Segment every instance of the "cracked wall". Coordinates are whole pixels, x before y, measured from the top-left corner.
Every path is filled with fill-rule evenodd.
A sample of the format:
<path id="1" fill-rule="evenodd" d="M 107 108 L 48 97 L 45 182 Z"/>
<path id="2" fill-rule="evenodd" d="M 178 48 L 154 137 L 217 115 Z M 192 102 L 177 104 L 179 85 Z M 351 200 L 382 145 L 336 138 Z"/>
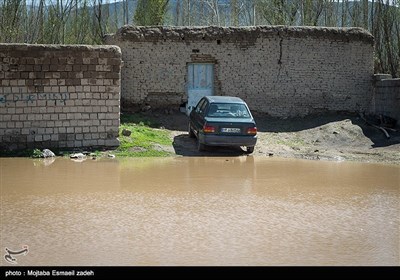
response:
<path id="1" fill-rule="evenodd" d="M 187 100 L 186 88 L 187 76 L 187 64 L 195 62 L 211 62 L 215 64 L 214 95 L 231 95 L 243 98 L 249 105 L 252 110 L 267 113 L 273 116 L 282 117 L 304 116 L 310 114 L 328 111 L 356 111 L 369 109 L 373 90 L 371 80 L 373 73 L 373 37 L 363 29 L 357 28 L 338 29 L 334 28 L 268 26 L 228 28 L 218 27 L 140 27 L 124 26 L 116 34 L 106 35 L 106 42 L 121 47 L 123 63 L 121 86 L 121 101 L 124 108 L 148 105 L 154 108 L 176 108 Z"/>

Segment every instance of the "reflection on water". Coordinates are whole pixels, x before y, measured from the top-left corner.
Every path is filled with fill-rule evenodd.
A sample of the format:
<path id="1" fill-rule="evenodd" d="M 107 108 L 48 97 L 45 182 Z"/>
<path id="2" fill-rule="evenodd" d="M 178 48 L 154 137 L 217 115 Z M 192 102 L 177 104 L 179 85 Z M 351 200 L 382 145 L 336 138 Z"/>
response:
<path id="1" fill-rule="evenodd" d="M 400 265 L 400 196 L 400 170 L 399 166 L 260 158 L 249 157 L 224 158 L 154 158 L 73 162 L 67 159 L 57 159 L 53 162 L 27 159 L 0 159 L 1 213 L 1 252 L 6 248 L 20 248 L 25 244 L 29 246 L 29 254 L 18 257 L 18 265 L 264 265 Z M 6 264 L 3 258 L 1 264 Z"/>

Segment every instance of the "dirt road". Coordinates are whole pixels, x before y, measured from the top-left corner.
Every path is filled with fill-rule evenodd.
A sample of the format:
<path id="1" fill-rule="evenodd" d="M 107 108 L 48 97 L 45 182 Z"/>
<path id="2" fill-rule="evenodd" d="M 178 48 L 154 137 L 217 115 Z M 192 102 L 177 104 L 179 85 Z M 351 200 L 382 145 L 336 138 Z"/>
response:
<path id="1" fill-rule="evenodd" d="M 327 114 L 302 118 L 284 119 L 279 119 L 260 114 L 254 115 L 259 131 L 257 144 L 253 156 L 273 156 L 291 158 L 299 158 L 317 160 L 376 162 L 395 164 L 400 164 L 400 131 L 390 132 L 389 140 L 380 130 L 366 124 L 359 116 L 347 114 Z M 195 139 L 188 138 L 187 130 L 188 122 L 186 115 L 179 112 L 169 112 L 168 114 L 160 113 L 154 113 L 150 115 L 157 120 L 162 128 L 170 130 L 173 141 L 173 146 L 165 148 L 182 156 L 231 156 L 246 155 L 240 148 L 210 147 L 207 152 L 197 152 Z"/>

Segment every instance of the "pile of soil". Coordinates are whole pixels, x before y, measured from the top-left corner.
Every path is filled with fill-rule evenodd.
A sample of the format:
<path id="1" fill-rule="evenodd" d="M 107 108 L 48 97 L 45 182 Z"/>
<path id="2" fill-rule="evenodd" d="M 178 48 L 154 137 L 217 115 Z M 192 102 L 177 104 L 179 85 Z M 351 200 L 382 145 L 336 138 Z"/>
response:
<path id="1" fill-rule="evenodd" d="M 309 116 L 302 118 L 290 118 L 284 119 L 274 118 L 264 114 L 255 114 L 258 130 L 258 141 L 253 156 L 274 156 L 290 158 L 298 158 L 318 160 L 377 162 L 396 164 L 400 164 L 400 130 L 398 126 L 396 132 L 390 131 L 390 139 L 386 137 L 382 131 L 369 125 L 357 115 L 347 114 L 328 114 Z M 151 117 L 155 119 L 163 129 L 170 130 L 173 141 L 173 150 L 177 155 L 190 156 L 226 156 L 245 155 L 244 150 L 238 148 L 210 147 L 207 152 L 197 152 L 196 147 L 196 140 L 187 136 L 188 119 L 185 114 L 175 111 L 167 114 L 159 113 L 151 113 Z M 165 148 L 172 151 L 171 147 Z"/>

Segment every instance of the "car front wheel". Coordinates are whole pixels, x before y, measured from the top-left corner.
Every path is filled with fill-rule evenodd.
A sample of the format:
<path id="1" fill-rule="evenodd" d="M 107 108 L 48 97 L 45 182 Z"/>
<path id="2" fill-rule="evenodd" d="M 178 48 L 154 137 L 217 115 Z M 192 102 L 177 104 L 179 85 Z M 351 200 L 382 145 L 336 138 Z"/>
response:
<path id="1" fill-rule="evenodd" d="M 190 138 L 194 138 L 195 136 L 195 135 L 192 129 L 191 128 L 190 122 L 188 128 L 188 133 Z"/>
<path id="2" fill-rule="evenodd" d="M 199 142 L 201 141 L 197 140 L 197 148 L 199 152 L 205 151 L 206 147 L 206 145 L 205 145 Z"/>
<path id="3" fill-rule="evenodd" d="M 254 152 L 254 146 L 252 147 L 247 147 L 246 151 L 249 155 L 250 154 Z"/>

